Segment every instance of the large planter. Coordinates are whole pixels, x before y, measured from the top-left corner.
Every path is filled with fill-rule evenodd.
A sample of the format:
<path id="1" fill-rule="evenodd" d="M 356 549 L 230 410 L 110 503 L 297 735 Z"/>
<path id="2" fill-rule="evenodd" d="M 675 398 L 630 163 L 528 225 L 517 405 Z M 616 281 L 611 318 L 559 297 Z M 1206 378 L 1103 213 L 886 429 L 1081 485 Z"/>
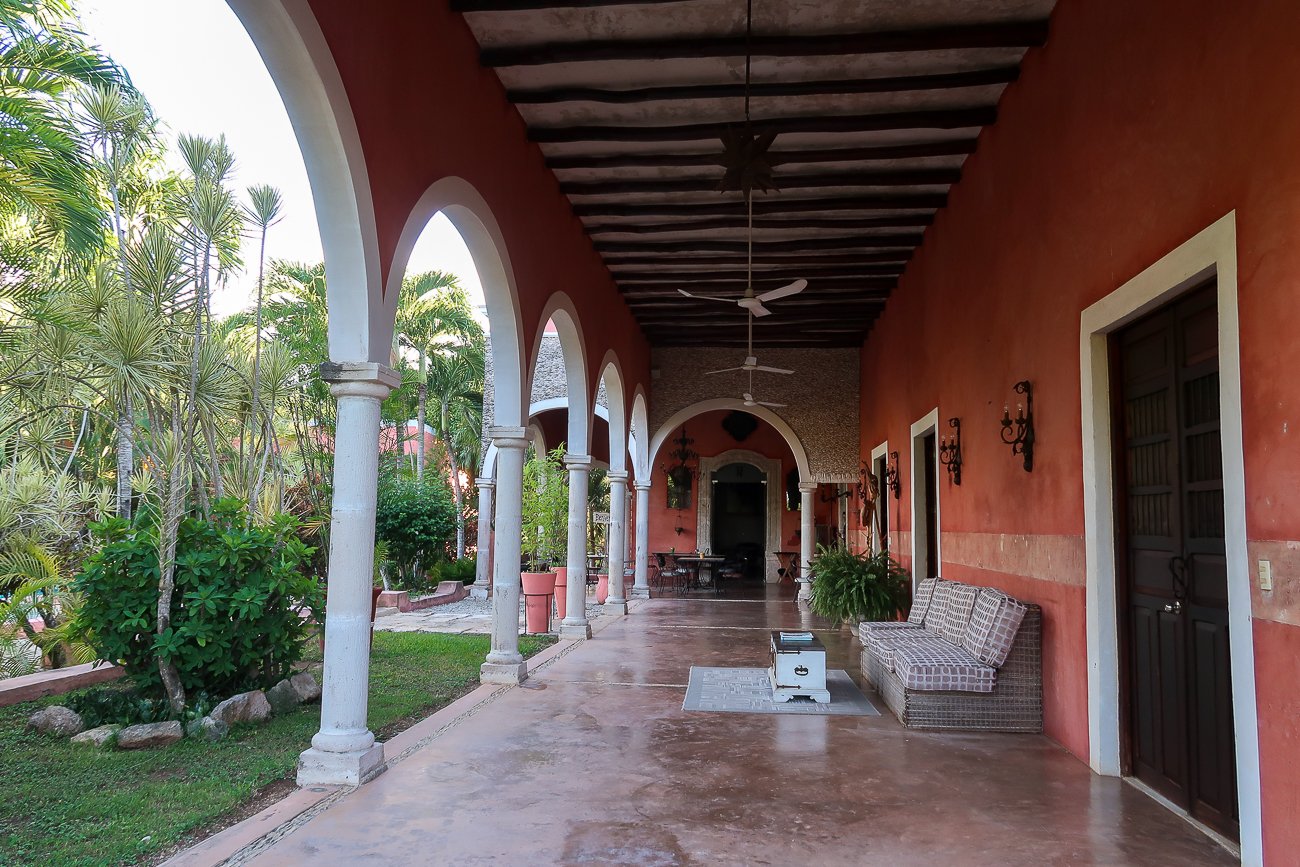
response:
<path id="1" fill-rule="evenodd" d="M 549 572 L 523 572 L 521 576 L 521 586 L 525 599 L 525 631 L 534 634 L 550 632 L 550 596 L 555 590 L 555 576 Z"/>
<path id="2" fill-rule="evenodd" d="M 555 594 L 557 616 L 562 620 L 567 614 L 567 567 L 559 567 L 555 570 L 554 581 L 554 590 Z"/>
<path id="3" fill-rule="evenodd" d="M 597 604 L 604 604 L 608 597 L 609 593 L 609 574 L 597 574 L 596 600 Z"/>

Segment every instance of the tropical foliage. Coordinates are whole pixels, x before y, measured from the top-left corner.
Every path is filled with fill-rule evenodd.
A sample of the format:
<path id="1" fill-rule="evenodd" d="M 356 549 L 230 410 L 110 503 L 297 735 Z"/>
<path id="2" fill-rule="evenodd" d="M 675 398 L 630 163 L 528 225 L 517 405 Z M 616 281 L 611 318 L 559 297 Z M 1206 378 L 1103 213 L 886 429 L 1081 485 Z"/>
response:
<path id="1" fill-rule="evenodd" d="M 906 607 L 909 590 L 909 573 L 886 552 L 874 553 L 854 553 L 844 548 L 819 546 L 811 563 L 812 583 L 809 604 L 814 613 L 836 622 L 854 622 L 862 620 L 885 621 L 894 620 Z"/>
<path id="2" fill-rule="evenodd" d="M 400 476 L 391 476 L 383 480 L 378 491 L 376 526 L 376 536 L 383 544 L 392 565 L 391 574 L 396 578 L 398 589 L 422 591 L 429 589 L 430 570 L 447 557 L 447 550 L 455 532 L 455 513 L 447 484 L 437 477 L 423 480 Z"/>
<path id="3" fill-rule="evenodd" d="M 563 465 L 565 449 L 562 445 L 548 453 L 539 453 L 530 446 L 525 463 L 523 477 L 521 544 L 529 569 L 543 570 L 564 564 L 567 549 L 568 475 Z"/>

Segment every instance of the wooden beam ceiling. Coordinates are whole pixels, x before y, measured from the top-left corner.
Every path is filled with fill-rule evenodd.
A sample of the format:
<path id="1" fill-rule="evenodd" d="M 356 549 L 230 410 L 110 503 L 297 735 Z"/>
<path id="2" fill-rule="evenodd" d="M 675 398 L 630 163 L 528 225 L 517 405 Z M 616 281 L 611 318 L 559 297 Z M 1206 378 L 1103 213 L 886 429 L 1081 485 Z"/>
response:
<path id="1" fill-rule="evenodd" d="M 846 148 L 832 148 L 809 150 L 773 150 L 768 153 L 769 161 L 773 166 L 827 162 L 863 162 L 881 160 L 898 160 L 967 155 L 975 151 L 977 139 L 967 138 L 899 145 Z M 675 167 L 722 167 L 721 148 L 709 152 L 650 154 L 636 152 L 607 155 L 568 155 L 548 156 L 545 161 L 547 166 L 555 170 Z"/>
<path id="2" fill-rule="evenodd" d="M 839 254 L 767 254 L 755 253 L 752 258 L 756 271 L 775 266 L 820 265 L 839 264 L 854 265 L 866 263 L 894 263 L 901 266 L 910 259 L 911 250 L 895 251 L 873 251 Z M 706 265 L 744 265 L 748 260 L 744 254 L 691 256 L 674 255 L 670 257 L 638 255 L 631 256 L 607 254 L 604 258 L 608 267 L 616 270 L 621 267 L 643 266 L 666 268 L 659 273 L 671 274 L 673 266 L 690 268 Z"/>
<path id="3" fill-rule="evenodd" d="M 766 284 L 805 278 L 840 278 L 897 277 L 902 271 L 902 265 L 863 265 L 859 266 L 809 266 L 801 268 L 796 267 L 754 272 L 754 282 Z M 689 283 L 726 282 L 745 282 L 746 270 L 742 267 L 687 272 L 658 270 L 648 271 L 629 271 L 613 270 L 612 275 L 620 285 L 651 282 L 664 283 L 685 282 Z"/>
<path id="4" fill-rule="evenodd" d="M 781 190 L 795 189 L 900 186 L 950 185 L 960 180 L 960 169 L 918 169 L 897 171 L 864 171 L 781 175 L 778 183 Z M 718 191 L 720 178 L 715 176 L 690 178 L 634 178 L 622 180 L 564 181 L 560 183 L 560 191 L 567 195 L 612 195 Z"/>
<path id="5" fill-rule="evenodd" d="M 827 218 L 813 217 L 794 220 L 758 219 L 753 220 L 753 228 L 760 230 L 767 229 L 781 230 L 816 229 L 848 230 L 855 229 L 925 227 L 933 222 L 933 214 L 905 214 L 880 217 L 846 218 Z M 737 216 L 647 224 L 633 223 L 588 223 L 585 227 L 588 234 L 652 234 L 729 229 L 744 229 L 748 226 L 745 218 Z"/>
<path id="6" fill-rule="evenodd" d="M 707 36 L 634 39 L 595 39 L 485 48 L 480 51 L 480 63 L 487 68 L 604 61 L 663 61 L 672 59 L 744 57 L 747 52 L 760 57 L 800 57 L 920 52 L 982 48 L 1029 48 L 1044 45 L 1049 28 L 1046 21 L 966 25 L 882 32 L 841 33 L 821 35 L 756 35 L 748 40 L 744 34 Z"/>
<path id="7" fill-rule="evenodd" d="M 823 212 L 919 209 L 935 209 L 943 207 L 947 201 L 947 193 L 927 193 L 901 192 L 895 193 L 803 199 L 790 199 L 774 194 L 770 198 L 756 197 L 753 202 L 753 214 L 766 215 Z M 716 201 L 681 203 L 668 201 L 627 204 L 618 202 L 581 202 L 572 204 L 574 212 L 578 217 L 601 216 L 635 217 L 644 216 L 689 217 L 697 216 L 744 215 L 746 211 L 745 203 L 735 198 L 724 199 L 720 196 Z"/>
<path id="8" fill-rule="evenodd" d="M 752 98 L 885 93 L 966 88 L 1010 83 L 1018 78 L 1018 66 L 1003 66 L 954 73 L 889 77 L 751 83 L 749 93 Z M 679 100 L 743 98 L 746 92 L 743 82 L 622 89 L 576 87 L 522 88 L 507 90 L 507 98 L 518 104 L 549 104 L 580 101 L 614 104 L 632 104 Z"/>
<path id="9" fill-rule="evenodd" d="M 900 247 L 914 247 L 920 243 L 922 234 L 885 234 L 835 237 L 820 237 L 787 241 L 757 241 L 753 243 L 753 250 L 771 253 L 776 252 L 794 252 L 812 250 L 843 250 L 863 248 Z M 748 241 L 714 240 L 700 239 L 685 241 L 659 242 L 627 241 L 594 241 L 593 245 L 598 252 L 663 252 L 668 253 L 693 251 L 708 252 L 746 252 Z"/>

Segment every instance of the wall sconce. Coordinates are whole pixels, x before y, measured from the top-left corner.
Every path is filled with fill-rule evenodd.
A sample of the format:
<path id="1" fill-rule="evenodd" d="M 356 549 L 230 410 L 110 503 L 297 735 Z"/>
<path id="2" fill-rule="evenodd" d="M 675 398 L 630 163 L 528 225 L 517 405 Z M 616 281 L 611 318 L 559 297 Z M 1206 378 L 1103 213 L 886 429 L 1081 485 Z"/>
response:
<path id="1" fill-rule="evenodd" d="M 1032 387 L 1027 379 L 1014 384 L 1014 392 L 1025 395 L 1025 404 L 1017 404 L 1017 415 L 1015 419 L 1010 416 L 1009 407 L 1004 406 L 1000 435 L 1003 442 L 1011 446 L 1013 456 L 1018 454 L 1023 456 L 1023 466 L 1026 472 L 1032 472 L 1034 440 Z"/>
<path id="2" fill-rule="evenodd" d="M 891 491 L 896 500 L 901 498 L 901 487 L 899 471 L 899 452 L 892 450 L 889 454 L 889 460 L 885 467 L 885 484 Z"/>
<path id="3" fill-rule="evenodd" d="M 819 492 L 819 500 L 824 503 L 836 502 L 853 496 L 853 491 L 848 489 L 846 485 L 841 488 L 834 491 L 823 491 Z"/>
<path id="4" fill-rule="evenodd" d="M 950 436 L 945 436 L 940 439 L 939 452 L 938 456 L 941 464 L 946 468 L 953 484 L 960 487 L 961 481 L 962 453 L 961 448 L 960 421 L 958 417 L 951 417 L 948 422 L 954 433 Z"/>

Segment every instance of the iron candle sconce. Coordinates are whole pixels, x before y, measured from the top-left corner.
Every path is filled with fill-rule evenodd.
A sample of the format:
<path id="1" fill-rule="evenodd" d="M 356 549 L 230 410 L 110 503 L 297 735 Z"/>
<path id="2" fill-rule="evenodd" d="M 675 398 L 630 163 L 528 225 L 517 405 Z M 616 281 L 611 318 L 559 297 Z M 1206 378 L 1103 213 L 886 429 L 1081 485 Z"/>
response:
<path id="1" fill-rule="evenodd" d="M 1017 415 L 1014 419 L 1010 416 L 1009 407 L 1004 406 L 1000 435 L 1003 442 L 1011 446 L 1013 456 L 1018 454 L 1023 456 L 1023 466 L 1026 472 L 1032 472 L 1033 464 L 1034 432 L 1032 387 L 1027 379 L 1014 384 L 1014 392 L 1025 395 L 1025 404 L 1017 404 Z"/>
<path id="2" fill-rule="evenodd" d="M 952 416 L 949 420 L 949 425 L 954 431 L 951 436 L 945 436 L 940 439 L 939 456 L 940 463 L 946 468 L 953 484 L 960 487 L 961 481 L 962 455 L 961 450 L 960 418 Z"/>
<path id="3" fill-rule="evenodd" d="M 891 491 L 896 500 L 901 498 L 901 488 L 898 463 L 899 459 L 899 452 L 892 450 L 889 454 L 889 459 L 884 471 L 884 481 L 886 485 Z"/>

